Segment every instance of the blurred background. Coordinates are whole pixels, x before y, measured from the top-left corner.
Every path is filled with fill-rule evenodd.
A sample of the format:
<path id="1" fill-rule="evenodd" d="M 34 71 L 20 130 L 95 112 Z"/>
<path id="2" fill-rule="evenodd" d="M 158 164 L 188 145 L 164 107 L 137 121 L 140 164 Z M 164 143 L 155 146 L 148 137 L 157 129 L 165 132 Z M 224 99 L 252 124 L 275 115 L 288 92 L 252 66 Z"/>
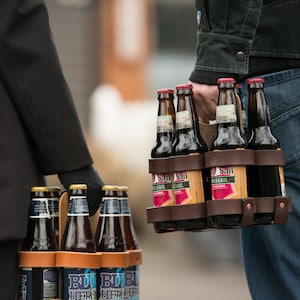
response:
<path id="1" fill-rule="evenodd" d="M 190 298 L 199 299 L 206 297 L 210 299 L 250 299 L 242 264 L 238 230 L 227 230 L 199 233 L 189 233 L 155 234 L 151 224 L 147 224 L 145 209 L 151 206 L 151 177 L 148 171 L 148 161 L 151 148 L 155 142 L 157 105 L 156 94 L 157 89 L 168 87 L 173 88 L 178 84 L 187 82 L 194 65 L 196 44 L 196 12 L 193 1 L 179 0 L 46 0 L 53 35 L 64 72 L 72 93 L 82 126 L 95 162 L 95 166 L 107 184 L 127 185 L 129 189 L 130 205 L 140 245 L 143 252 L 143 263 L 140 269 L 141 300 L 173 300 Z M 57 177 L 48 177 L 50 184 L 57 184 Z"/>

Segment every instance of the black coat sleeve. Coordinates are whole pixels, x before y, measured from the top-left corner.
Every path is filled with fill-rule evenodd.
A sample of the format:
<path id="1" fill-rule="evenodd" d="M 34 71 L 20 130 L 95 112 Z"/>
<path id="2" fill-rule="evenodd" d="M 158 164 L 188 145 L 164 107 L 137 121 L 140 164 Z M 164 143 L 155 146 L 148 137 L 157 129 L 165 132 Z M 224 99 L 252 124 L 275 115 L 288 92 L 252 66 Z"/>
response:
<path id="1" fill-rule="evenodd" d="M 70 92 L 64 77 L 52 37 L 47 10 L 43 0 L 0 0 L 0 74 L 13 100 L 34 150 L 42 172 L 47 175 L 61 172 L 70 171 L 92 164 L 92 160 L 83 134 Z"/>

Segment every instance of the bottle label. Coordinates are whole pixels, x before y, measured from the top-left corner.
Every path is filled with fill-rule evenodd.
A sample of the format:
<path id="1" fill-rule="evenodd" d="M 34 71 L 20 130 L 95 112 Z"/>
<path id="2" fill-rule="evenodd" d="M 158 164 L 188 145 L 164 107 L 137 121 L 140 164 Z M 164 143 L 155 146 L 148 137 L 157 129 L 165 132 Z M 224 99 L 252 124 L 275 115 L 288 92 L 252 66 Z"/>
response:
<path id="1" fill-rule="evenodd" d="M 157 133 L 172 132 L 174 130 L 174 126 L 173 119 L 171 115 L 162 115 L 157 117 Z"/>
<path id="2" fill-rule="evenodd" d="M 121 300 L 125 298 L 125 291 L 126 283 L 125 274 L 125 269 L 121 268 L 100 268 L 98 272 L 99 286 L 99 295 L 100 293 L 99 299 L 108 299 Z"/>
<path id="3" fill-rule="evenodd" d="M 21 299 L 23 300 L 27 300 L 32 299 L 32 269 L 30 268 L 21 268 L 20 271 L 21 290 Z"/>
<path id="4" fill-rule="evenodd" d="M 50 218 L 50 215 L 48 203 L 48 199 L 42 198 L 32 198 L 32 200 L 30 208 L 30 215 L 29 217 L 33 219 L 36 218 Z"/>
<path id="5" fill-rule="evenodd" d="M 51 218 L 52 217 L 58 217 L 59 215 L 59 199 L 57 198 L 49 198 L 48 201 L 49 210 Z"/>
<path id="6" fill-rule="evenodd" d="M 102 216 L 119 215 L 120 215 L 120 200 L 119 202 L 118 198 L 113 198 L 103 197 L 103 204 L 104 202 L 103 212 Z"/>
<path id="7" fill-rule="evenodd" d="M 217 105 L 216 108 L 216 119 L 217 123 L 233 123 L 237 122 L 236 108 L 234 104 L 228 104 L 226 105 Z"/>
<path id="8" fill-rule="evenodd" d="M 121 215 L 124 216 L 130 216 L 131 214 L 129 205 L 128 198 L 123 198 L 119 200 L 120 206 Z"/>
<path id="9" fill-rule="evenodd" d="M 237 199 L 243 198 L 247 197 L 247 189 L 246 166 L 223 166 L 221 167 L 217 167 L 211 168 L 211 180 L 212 200 Z"/>
<path id="10" fill-rule="evenodd" d="M 135 265 L 137 266 L 132 266 L 126 269 L 126 282 L 125 295 L 125 299 L 130 300 L 139 300 L 139 266 Z"/>
<path id="11" fill-rule="evenodd" d="M 178 205 L 187 204 L 202 203 L 205 201 L 203 183 L 202 172 L 200 169 L 195 171 L 182 171 L 174 173 L 174 184 L 176 204 Z"/>
<path id="12" fill-rule="evenodd" d="M 21 292 L 21 300 L 27 300 L 36 299 L 38 294 L 38 299 L 54 299 L 58 297 L 58 270 L 54 268 L 20 268 Z M 37 286 L 36 281 L 43 283 L 37 290 Z M 33 284 L 33 279 L 35 282 L 35 291 L 32 290 Z"/>
<path id="13" fill-rule="evenodd" d="M 158 174 L 153 173 L 152 176 L 153 205 L 156 207 L 174 205 L 175 201 L 173 189 L 172 180 L 170 173 L 156 173 Z"/>
<path id="14" fill-rule="evenodd" d="M 97 300 L 97 284 L 96 282 L 97 278 L 96 274 L 96 270 L 92 269 L 74 269 L 65 268 L 63 271 L 63 299 L 82 300 L 82 299 Z"/>
<path id="15" fill-rule="evenodd" d="M 176 130 L 192 128 L 193 126 L 191 117 L 188 111 L 179 111 L 181 112 L 176 112 Z"/>
<path id="16" fill-rule="evenodd" d="M 80 196 L 71 196 L 69 202 L 68 212 L 68 216 L 89 216 L 88 204 L 87 201 L 86 197 Z"/>

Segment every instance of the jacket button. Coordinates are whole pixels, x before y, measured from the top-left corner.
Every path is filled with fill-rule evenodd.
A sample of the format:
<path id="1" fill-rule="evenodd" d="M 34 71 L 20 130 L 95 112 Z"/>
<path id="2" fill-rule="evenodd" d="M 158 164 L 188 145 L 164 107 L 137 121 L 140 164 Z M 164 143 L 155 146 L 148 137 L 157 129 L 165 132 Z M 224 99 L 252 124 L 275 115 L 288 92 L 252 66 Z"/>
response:
<path id="1" fill-rule="evenodd" d="M 236 54 L 236 59 L 239 61 L 244 61 L 245 59 L 245 53 L 242 51 L 238 51 Z"/>

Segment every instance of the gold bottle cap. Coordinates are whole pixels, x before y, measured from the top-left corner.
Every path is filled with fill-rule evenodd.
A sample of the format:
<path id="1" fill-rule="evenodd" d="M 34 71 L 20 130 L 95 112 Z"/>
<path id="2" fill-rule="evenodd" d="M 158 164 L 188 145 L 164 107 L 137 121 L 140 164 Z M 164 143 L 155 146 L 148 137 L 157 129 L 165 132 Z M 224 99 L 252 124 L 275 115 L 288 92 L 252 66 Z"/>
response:
<path id="1" fill-rule="evenodd" d="M 49 191 L 49 187 L 47 186 L 34 186 L 32 187 L 31 188 L 31 192 L 47 192 Z"/>
<path id="2" fill-rule="evenodd" d="M 87 189 L 87 185 L 85 184 L 71 184 L 69 187 L 70 190 Z"/>
<path id="3" fill-rule="evenodd" d="M 126 191 L 127 193 L 128 189 L 128 186 L 120 186 L 118 187 L 119 191 Z"/>
<path id="4" fill-rule="evenodd" d="M 118 186 L 116 185 L 104 185 L 102 188 L 103 191 L 114 191 L 118 190 Z"/>

